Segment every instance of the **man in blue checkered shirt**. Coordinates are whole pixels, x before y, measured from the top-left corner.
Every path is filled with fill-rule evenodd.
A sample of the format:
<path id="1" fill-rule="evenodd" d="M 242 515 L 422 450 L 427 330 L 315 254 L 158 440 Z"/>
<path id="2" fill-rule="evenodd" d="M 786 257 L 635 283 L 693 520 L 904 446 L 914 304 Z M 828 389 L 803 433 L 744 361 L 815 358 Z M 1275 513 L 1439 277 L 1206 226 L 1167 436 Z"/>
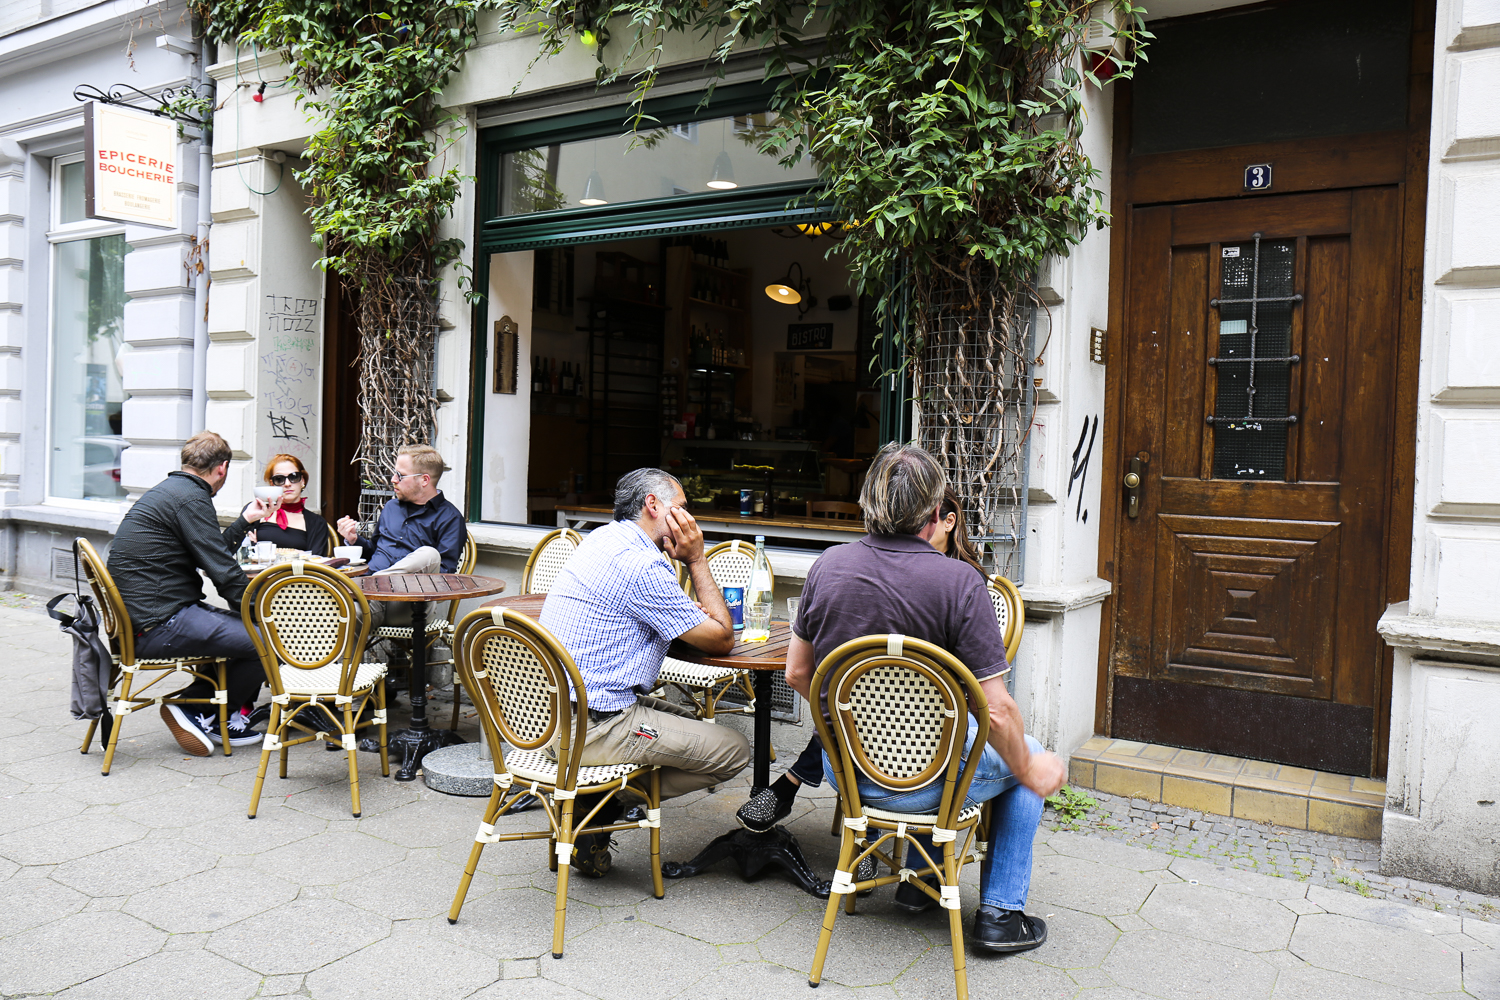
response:
<path id="1" fill-rule="evenodd" d="M 707 566 L 701 529 L 683 507 L 685 497 L 679 481 L 659 469 L 645 468 L 625 474 L 615 488 L 614 521 L 589 533 L 562 570 L 549 592 L 540 621 L 571 654 L 585 685 L 589 722 L 580 760 L 584 766 L 626 762 L 661 765 L 661 797 L 670 798 L 729 780 L 750 762 L 751 750 L 745 737 L 731 728 L 702 721 L 674 704 L 644 695 L 655 687 L 669 642 L 678 638 L 710 654 L 726 654 L 735 642 L 729 610 Z M 581 874 L 599 878 L 609 869 L 608 834 L 579 836 L 570 862 Z M 663 552 L 686 564 L 700 603 L 687 598 Z M 614 798 L 603 807 L 591 825 L 608 825 L 617 819 L 624 806 Z M 585 815 L 594 805 L 581 795 L 575 808 Z"/>

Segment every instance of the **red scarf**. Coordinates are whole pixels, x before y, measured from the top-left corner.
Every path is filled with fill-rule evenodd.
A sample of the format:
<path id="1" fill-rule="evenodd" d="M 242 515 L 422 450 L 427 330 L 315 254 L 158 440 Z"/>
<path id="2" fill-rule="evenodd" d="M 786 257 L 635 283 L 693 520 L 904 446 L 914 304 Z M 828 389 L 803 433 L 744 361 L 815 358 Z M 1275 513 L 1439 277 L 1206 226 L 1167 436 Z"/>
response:
<path id="1" fill-rule="evenodd" d="M 294 501 L 283 501 L 281 505 L 276 512 L 276 525 L 283 530 L 287 530 L 289 526 L 287 514 L 292 513 L 302 513 L 306 502 L 305 498 Z"/>

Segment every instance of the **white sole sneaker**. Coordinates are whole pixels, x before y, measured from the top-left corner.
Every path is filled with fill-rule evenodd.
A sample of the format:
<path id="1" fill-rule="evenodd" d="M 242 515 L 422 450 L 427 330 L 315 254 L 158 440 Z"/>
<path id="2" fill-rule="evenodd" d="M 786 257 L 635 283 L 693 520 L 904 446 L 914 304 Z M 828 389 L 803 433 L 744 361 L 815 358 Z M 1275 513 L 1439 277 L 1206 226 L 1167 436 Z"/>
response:
<path id="1" fill-rule="evenodd" d="M 212 753 L 213 745 L 204 733 L 191 723 L 178 706 L 163 704 L 159 713 L 183 751 L 194 756 L 206 757 Z"/>

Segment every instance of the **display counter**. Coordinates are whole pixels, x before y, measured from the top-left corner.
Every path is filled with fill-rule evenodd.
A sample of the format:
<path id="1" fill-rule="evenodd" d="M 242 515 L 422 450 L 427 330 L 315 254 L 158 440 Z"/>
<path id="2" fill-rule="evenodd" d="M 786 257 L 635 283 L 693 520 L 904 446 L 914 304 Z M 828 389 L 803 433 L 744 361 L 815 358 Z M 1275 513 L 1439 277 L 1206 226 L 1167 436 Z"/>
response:
<path id="1" fill-rule="evenodd" d="M 690 505 L 689 511 L 707 533 L 719 533 L 750 538 L 761 534 L 769 540 L 776 539 L 823 542 L 833 544 L 853 541 L 866 532 L 861 520 L 842 520 L 781 515 L 776 516 L 741 517 L 737 513 L 696 508 Z M 581 506 L 560 505 L 556 508 L 558 527 L 583 530 L 607 523 L 613 519 L 613 509 L 606 506 Z"/>

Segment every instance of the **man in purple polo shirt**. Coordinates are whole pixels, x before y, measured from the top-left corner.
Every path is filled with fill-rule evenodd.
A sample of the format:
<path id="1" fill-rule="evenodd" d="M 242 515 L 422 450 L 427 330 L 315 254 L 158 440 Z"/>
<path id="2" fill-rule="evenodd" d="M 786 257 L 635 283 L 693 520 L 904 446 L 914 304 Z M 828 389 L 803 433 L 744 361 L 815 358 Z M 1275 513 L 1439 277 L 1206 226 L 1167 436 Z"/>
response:
<path id="1" fill-rule="evenodd" d="M 980 868 L 981 904 L 975 915 L 972 944 L 1004 954 L 1035 948 L 1046 939 L 1045 923 L 1023 912 L 1029 890 L 1033 840 L 1043 809 L 1043 797 L 1056 793 L 1066 776 L 1062 761 L 1025 734 L 1019 710 L 1005 689 L 1003 675 L 1007 668 L 1003 638 L 982 580 L 967 563 L 945 557 L 929 544 L 946 486 L 945 472 L 930 454 L 918 446 L 891 444 L 876 455 L 859 499 L 869 534 L 856 542 L 827 549 L 809 571 L 788 655 L 786 679 L 803 696 L 816 703 L 810 684 L 818 663 L 842 643 L 866 635 L 896 633 L 928 640 L 957 656 L 979 680 L 989 706 L 989 736 L 967 798 L 970 804 L 995 799 L 995 823 L 990 850 Z M 902 812 L 930 812 L 938 806 L 942 791 L 941 781 L 914 791 L 895 793 L 863 780 L 858 789 L 865 805 Z M 897 889 L 895 904 L 913 914 L 935 904 L 925 893 L 903 882 Z M 927 866 L 914 847 L 908 853 L 908 867 Z M 972 752 L 978 724 L 971 718 L 966 753 Z M 826 778 L 837 784 L 824 756 Z"/>

